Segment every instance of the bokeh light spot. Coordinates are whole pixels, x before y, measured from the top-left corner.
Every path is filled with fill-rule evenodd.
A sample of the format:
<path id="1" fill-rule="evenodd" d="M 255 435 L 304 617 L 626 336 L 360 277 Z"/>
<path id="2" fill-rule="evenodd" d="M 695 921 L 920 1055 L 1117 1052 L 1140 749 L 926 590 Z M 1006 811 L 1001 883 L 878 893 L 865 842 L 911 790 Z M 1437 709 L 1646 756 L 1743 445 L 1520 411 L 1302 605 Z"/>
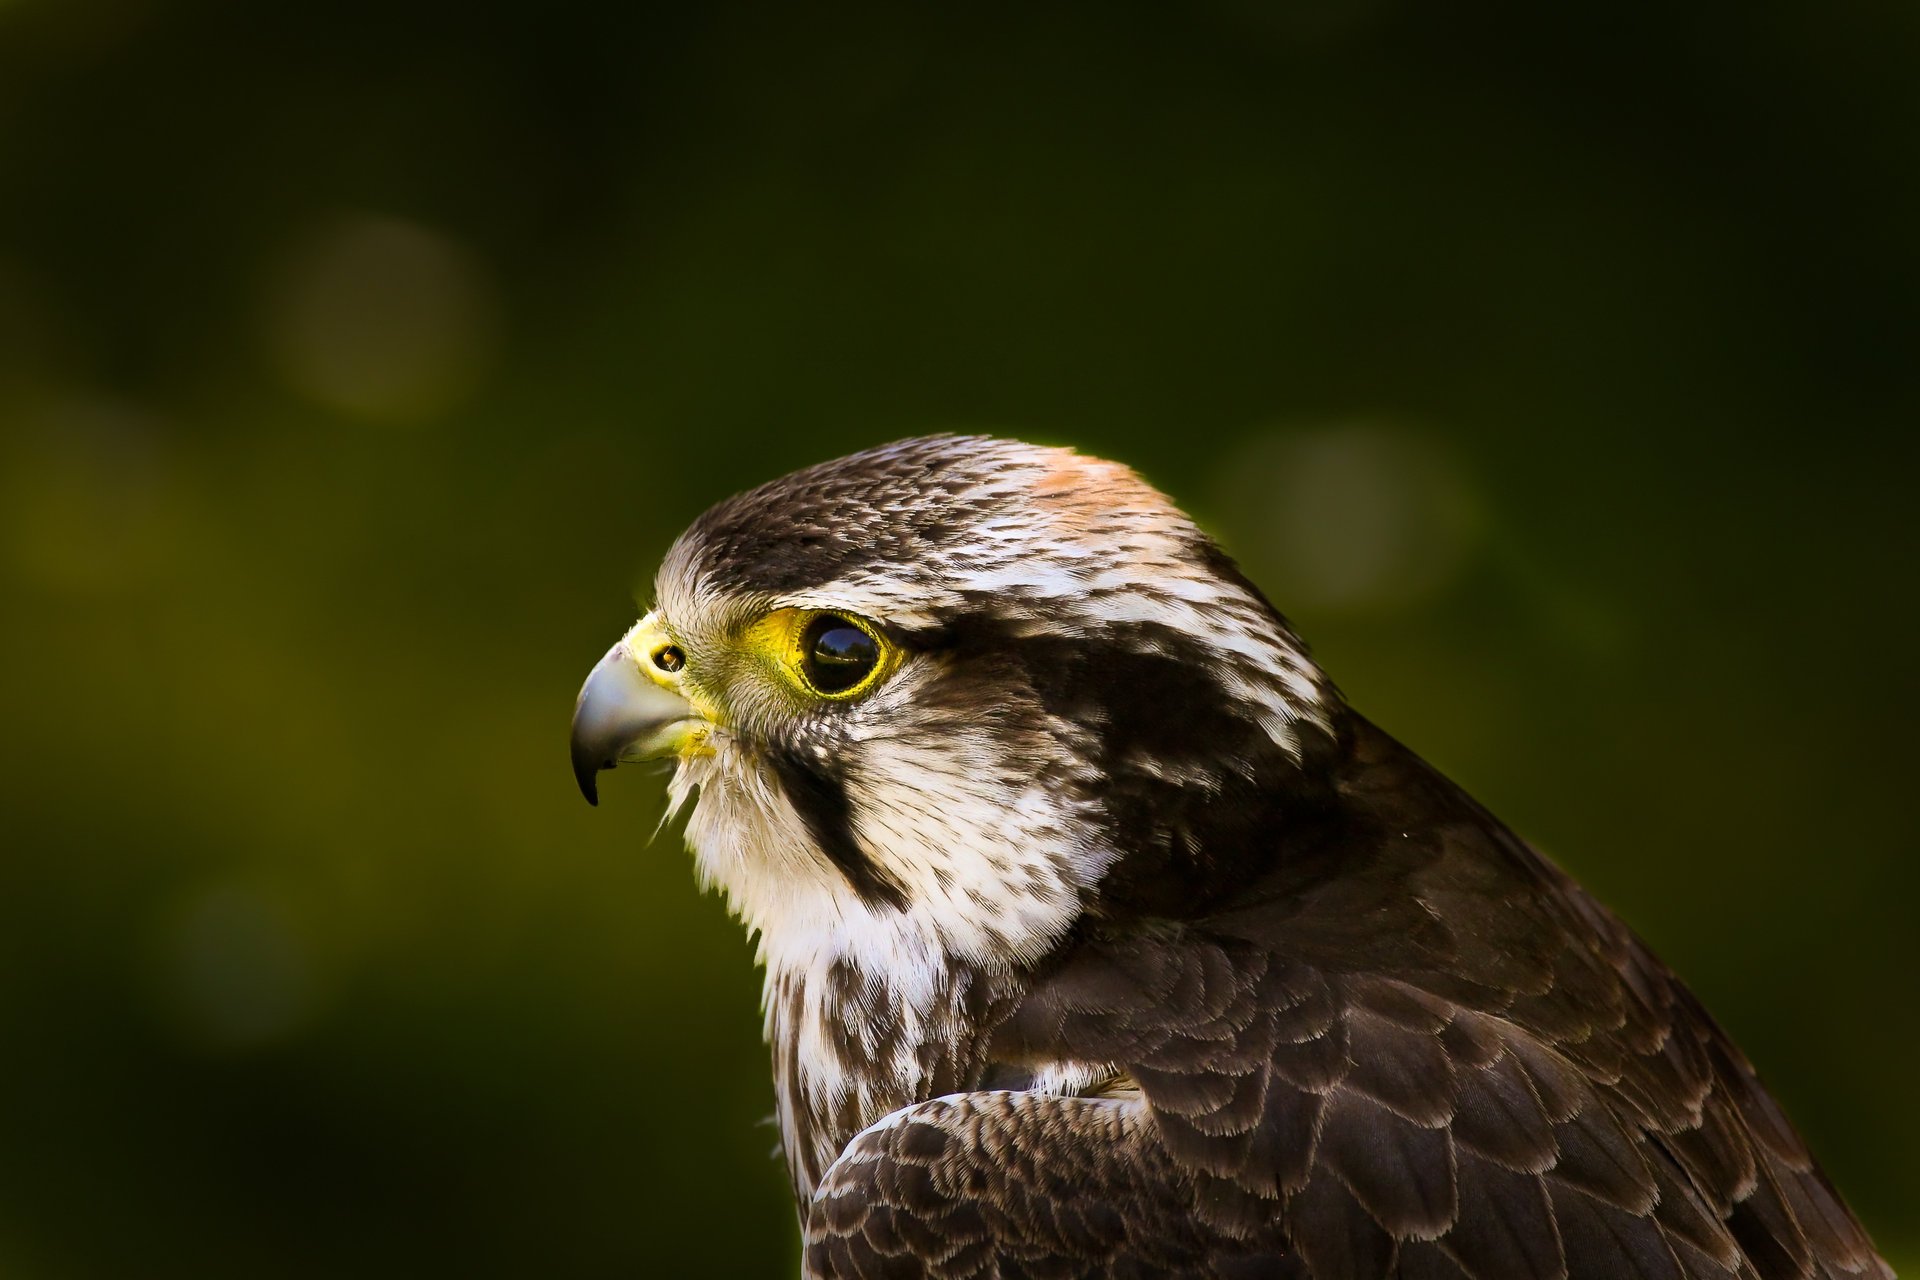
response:
<path id="1" fill-rule="evenodd" d="M 472 394 L 482 379 L 498 338 L 499 306 L 490 273 L 472 253 L 443 234 L 403 220 L 362 215 L 333 220 L 298 237 L 288 250 L 267 300 L 266 326 L 274 362 L 292 387 L 322 404 L 366 421 L 416 424 L 439 417 Z"/>
<path id="2" fill-rule="evenodd" d="M 1226 456 L 1214 483 L 1215 508 L 1236 555 L 1284 608 L 1322 613 L 1392 613 L 1430 601 L 1455 582 L 1481 540 L 1482 508 L 1461 466 L 1431 438 L 1398 426 L 1363 423 L 1259 433 Z"/>

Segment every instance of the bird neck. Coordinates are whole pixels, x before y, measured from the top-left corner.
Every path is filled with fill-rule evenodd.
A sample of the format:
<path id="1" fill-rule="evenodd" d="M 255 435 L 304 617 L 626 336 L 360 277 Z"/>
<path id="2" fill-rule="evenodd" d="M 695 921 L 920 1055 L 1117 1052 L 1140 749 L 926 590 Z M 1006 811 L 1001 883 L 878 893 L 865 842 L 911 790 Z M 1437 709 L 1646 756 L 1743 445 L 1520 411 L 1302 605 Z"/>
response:
<path id="1" fill-rule="evenodd" d="M 904 933 L 892 963 L 881 969 L 862 964 L 843 954 L 821 953 L 809 963 L 768 968 L 763 995 L 766 1035 L 772 1054 L 780 1133 L 796 1196 L 804 1211 L 821 1176 L 853 1136 L 888 1113 L 911 1103 L 975 1086 L 985 1061 L 985 1042 L 1007 1001 L 1012 980 L 953 960 Z"/>

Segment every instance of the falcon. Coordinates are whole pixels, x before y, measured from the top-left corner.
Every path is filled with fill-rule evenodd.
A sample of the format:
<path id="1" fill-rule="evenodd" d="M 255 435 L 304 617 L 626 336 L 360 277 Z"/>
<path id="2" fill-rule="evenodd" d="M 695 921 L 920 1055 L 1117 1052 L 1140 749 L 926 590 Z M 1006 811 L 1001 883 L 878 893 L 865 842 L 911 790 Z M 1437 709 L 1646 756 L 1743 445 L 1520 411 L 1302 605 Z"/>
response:
<path id="1" fill-rule="evenodd" d="M 1893 1275 L 1749 1063 L 1681 981 L 1620 921 L 1453 783 L 1347 706 L 1280 613 L 1191 519 L 1123 465 L 999 438 L 941 436 L 904 441 L 803 470 L 716 505 L 677 539 L 657 573 L 655 606 L 593 668 L 575 706 L 571 763 L 589 802 L 600 771 L 624 761 L 665 760 L 701 882 L 718 888 L 757 942 L 779 1123 L 811 1277 L 1282 1277 L 1318 1280 L 1772 1280 Z"/>

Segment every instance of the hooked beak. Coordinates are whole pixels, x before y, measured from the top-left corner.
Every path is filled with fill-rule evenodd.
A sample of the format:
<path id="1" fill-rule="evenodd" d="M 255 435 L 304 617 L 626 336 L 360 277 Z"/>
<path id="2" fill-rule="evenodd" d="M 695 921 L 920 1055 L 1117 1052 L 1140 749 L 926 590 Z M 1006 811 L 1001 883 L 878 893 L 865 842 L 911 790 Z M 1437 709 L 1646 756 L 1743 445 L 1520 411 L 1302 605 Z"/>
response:
<path id="1" fill-rule="evenodd" d="M 571 756 L 576 781 L 587 802 L 597 805 L 597 774 L 624 761 L 656 759 L 682 751 L 696 741 L 705 722 L 690 702 L 652 676 L 648 660 L 653 647 L 644 642 L 643 633 L 655 629 L 649 616 L 617 644 L 596 664 L 580 691 L 572 721 Z"/>

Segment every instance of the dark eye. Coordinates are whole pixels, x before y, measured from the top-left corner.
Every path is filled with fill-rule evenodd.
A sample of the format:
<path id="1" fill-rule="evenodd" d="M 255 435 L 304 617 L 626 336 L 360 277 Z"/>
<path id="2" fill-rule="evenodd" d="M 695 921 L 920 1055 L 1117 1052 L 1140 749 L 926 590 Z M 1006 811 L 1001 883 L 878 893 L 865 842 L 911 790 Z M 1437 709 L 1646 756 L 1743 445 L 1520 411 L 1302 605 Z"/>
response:
<path id="1" fill-rule="evenodd" d="M 802 638 L 801 651 L 806 677 L 817 691 L 824 694 L 837 694 L 855 688 L 873 672 L 879 661 L 880 649 L 877 640 L 867 631 L 841 616 L 826 614 L 812 620 Z"/>

